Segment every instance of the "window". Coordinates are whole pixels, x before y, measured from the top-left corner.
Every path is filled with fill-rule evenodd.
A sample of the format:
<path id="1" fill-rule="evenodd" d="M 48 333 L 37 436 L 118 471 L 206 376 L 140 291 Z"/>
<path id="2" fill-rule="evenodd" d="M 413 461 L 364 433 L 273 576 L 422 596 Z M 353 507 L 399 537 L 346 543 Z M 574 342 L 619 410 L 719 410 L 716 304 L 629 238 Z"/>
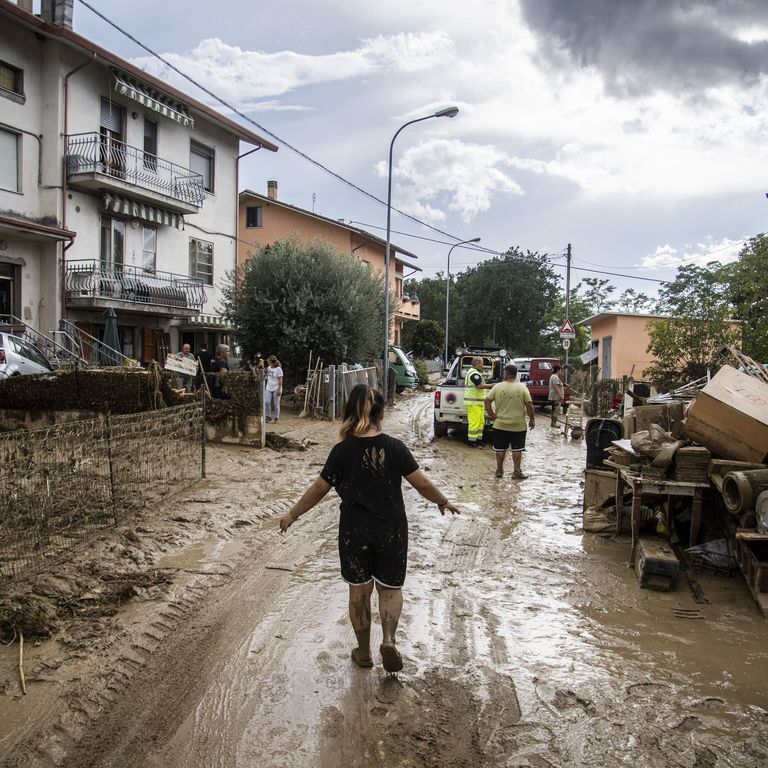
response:
<path id="1" fill-rule="evenodd" d="M 156 269 L 157 237 L 157 229 L 153 227 L 144 226 L 143 233 L 143 250 L 142 267 L 145 272 L 154 273 Z"/>
<path id="2" fill-rule="evenodd" d="M 190 170 L 202 176 L 204 189 L 208 192 L 213 193 L 214 189 L 214 178 L 215 150 L 200 143 L 193 140 L 191 141 L 190 162 Z"/>
<path id="3" fill-rule="evenodd" d="M 23 78 L 23 71 L 9 64 L 0 61 L 0 94 L 8 97 L 16 101 L 24 101 Z"/>
<path id="4" fill-rule="evenodd" d="M 145 118 L 144 123 L 144 155 L 143 162 L 144 168 L 153 172 L 157 171 L 157 137 L 158 127 L 157 122 Z"/>
<path id="5" fill-rule="evenodd" d="M 246 227 L 250 228 L 263 226 L 263 210 L 262 206 L 248 206 L 246 209 Z"/>
<path id="6" fill-rule="evenodd" d="M 0 128 L 0 188 L 16 192 L 20 192 L 20 176 L 19 169 L 20 147 L 20 135 Z"/>
<path id="7" fill-rule="evenodd" d="M 190 275 L 200 279 L 205 283 L 209 285 L 213 285 L 213 243 L 193 238 L 190 238 Z"/>
<path id="8" fill-rule="evenodd" d="M 120 267 L 123 265 L 124 243 L 125 224 L 123 220 L 114 218 L 109 216 L 101 216 L 101 231 L 100 256 L 102 269 L 109 270 L 115 267 Z"/>

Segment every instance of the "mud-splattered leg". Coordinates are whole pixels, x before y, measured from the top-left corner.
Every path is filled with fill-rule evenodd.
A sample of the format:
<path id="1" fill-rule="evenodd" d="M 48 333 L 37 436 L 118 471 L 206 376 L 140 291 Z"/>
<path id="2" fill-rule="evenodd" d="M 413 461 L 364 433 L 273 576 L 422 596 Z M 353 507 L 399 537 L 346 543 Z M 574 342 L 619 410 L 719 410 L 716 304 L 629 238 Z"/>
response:
<path id="1" fill-rule="evenodd" d="M 388 672 L 396 672 L 402 669 L 402 659 L 396 647 L 395 636 L 403 604 L 402 590 L 384 587 L 377 582 L 376 586 L 379 599 L 379 604 L 383 633 L 383 640 L 380 648 L 384 669 Z"/>
<path id="2" fill-rule="evenodd" d="M 358 642 L 357 656 L 360 661 L 371 660 L 370 646 L 371 602 L 371 596 L 373 589 L 373 581 L 366 584 L 349 586 L 349 617 Z"/>

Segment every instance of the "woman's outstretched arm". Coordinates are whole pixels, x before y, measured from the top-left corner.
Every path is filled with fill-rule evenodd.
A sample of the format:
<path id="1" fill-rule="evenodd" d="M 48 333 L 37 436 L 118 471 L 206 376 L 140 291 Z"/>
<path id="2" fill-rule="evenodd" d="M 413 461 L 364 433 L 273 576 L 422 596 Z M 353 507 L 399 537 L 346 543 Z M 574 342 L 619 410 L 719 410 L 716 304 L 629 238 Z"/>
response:
<path id="1" fill-rule="evenodd" d="M 280 528 L 281 532 L 285 531 L 302 515 L 311 509 L 324 498 L 327 493 L 331 490 L 332 486 L 320 477 L 318 476 L 308 488 L 297 502 L 280 518 Z"/>
<path id="2" fill-rule="evenodd" d="M 432 482 L 423 471 L 419 469 L 404 477 L 420 494 L 430 501 L 437 504 L 441 515 L 445 514 L 446 509 L 454 514 L 459 514 L 459 511 Z"/>

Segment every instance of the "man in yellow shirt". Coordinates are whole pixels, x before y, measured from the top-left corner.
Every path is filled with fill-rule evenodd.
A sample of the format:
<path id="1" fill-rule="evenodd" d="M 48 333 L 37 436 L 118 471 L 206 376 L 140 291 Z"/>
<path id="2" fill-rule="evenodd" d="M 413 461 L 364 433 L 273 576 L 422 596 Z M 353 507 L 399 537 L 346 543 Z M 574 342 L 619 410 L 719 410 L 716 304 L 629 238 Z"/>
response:
<path id="1" fill-rule="evenodd" d="M 493 421 L 493 446 L 496 457 L 496 477 L 503 477 L 503 466 L 507 449 L 511 450 L 514 466 L 513 479 L 526 479 L 521 468 L 522 453 L 525 449 L 527 430 L 535 428 L 535 418 L 532 400 L 528 388 L 517 380 L 517 368 L 513 363 L 504 367 L 504 380 L 493 387 L 485 398 L 485 410 Z M 526 429 L 526 414 L 528 419 L 528 426 Z"/>

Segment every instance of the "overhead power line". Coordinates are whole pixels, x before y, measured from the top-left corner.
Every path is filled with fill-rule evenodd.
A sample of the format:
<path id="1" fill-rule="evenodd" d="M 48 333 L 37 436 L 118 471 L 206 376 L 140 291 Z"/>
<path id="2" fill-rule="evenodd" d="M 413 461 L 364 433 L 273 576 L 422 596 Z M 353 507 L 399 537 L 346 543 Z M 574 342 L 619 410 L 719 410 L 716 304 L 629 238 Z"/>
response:
<path id="1" fill-rule="evenodd" d="M 329 168 L 254 120 L 242 111 L 174 65 L 158 53 L 147 46 L 134 36 L 84 0 L 78 1 L 105 22 L 173 71 L 216 101 L 252 125 L 275 141 L 335 179 L 377 203 L 386 207 L 388 203 Z M 465 238 L 453 235 L 423 221 L 391 205 L 391 210 L 416 223 L 433 231 L 457 241 L 461 241 Z"/>

